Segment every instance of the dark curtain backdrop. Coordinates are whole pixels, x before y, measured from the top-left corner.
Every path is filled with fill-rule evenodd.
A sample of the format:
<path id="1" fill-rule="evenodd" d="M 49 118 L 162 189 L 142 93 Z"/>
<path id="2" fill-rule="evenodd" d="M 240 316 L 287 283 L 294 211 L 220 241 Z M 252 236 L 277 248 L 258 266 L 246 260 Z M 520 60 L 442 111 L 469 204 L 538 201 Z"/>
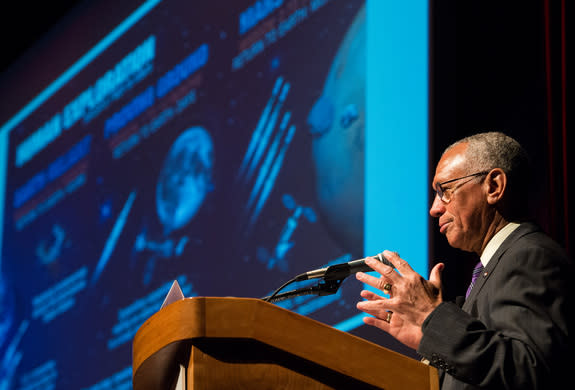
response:
<path id="1" fill-rule="evenodd" d="M 432 144 L 430 151 L 430 163 L 431 175 L 443 149 L 454 140 L 479 131 L 500 130 L 518 139 L 532 155 L 535 168 L 532 189 L 531 213 L 538 223 L 573 255 L 574 248 L 573 204 L 569 205 L 569 197 L 573 197 L 573 170 L 568 170 L 569 163 L 573 161 L 573 134 L 569 132 L 571 119 L 568 109 L 568 78 L 572 76 L 567 68 L 566 55 L 569 39 L 572 35 L 568 21 L 573 18 L 573 4 L 565 0 L 508 1 L 478 0 L 469 1 L 435 0 L 431 2 L 430 74 L 431 86 L 430 104 Z M 446 298 L 462 295 L 468 284 L 471 267 L 476 261 L 474 256 L 449 247 L 444 237 L 438 233 L 436 221 L 430 221 L 432 265 L 440 261 L 446 262 L 444 280 Z"/>

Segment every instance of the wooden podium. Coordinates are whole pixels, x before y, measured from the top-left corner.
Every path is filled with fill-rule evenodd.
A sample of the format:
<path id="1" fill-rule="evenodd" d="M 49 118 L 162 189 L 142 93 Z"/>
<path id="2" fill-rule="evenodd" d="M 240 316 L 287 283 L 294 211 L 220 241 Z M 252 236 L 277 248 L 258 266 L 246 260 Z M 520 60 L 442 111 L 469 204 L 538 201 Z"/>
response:
<path id="1" fill-rule="evenodd" d="M 183 299 L 168 305 L 149 318 L 139 329 L 133 341 L 133 390 L 162 389 L 174 389 L 179 372 L 183 372 L 186 379 L 182 389 L 373 389 L 397 390 L 439 389 L 437 369 L 415 360 L 319 322 L 258 299 L 240 298 L 216 298 L 200 297 Z"/>

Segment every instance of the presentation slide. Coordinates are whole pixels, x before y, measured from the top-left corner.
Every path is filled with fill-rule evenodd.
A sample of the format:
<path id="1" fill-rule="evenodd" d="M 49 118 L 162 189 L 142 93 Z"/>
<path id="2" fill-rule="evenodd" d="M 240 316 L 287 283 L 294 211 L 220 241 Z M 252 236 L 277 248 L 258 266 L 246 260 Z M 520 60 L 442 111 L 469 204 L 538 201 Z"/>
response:
<path id="1" fill-rule="evenodd" d="M 59 74 L 54 74 L 52 83 L 0 123 L 0 389 L 38 390 L 57 389 L 109 390 L 131 388 L 131 342 L 141 324 L 158 310 L 175 279 L 186 296 L 266 297 L 297 274 L 379 253 L 385 249 L 397 251 L 427 278 L 428 135 L 427 112 L 427 1 L 402 6 L 393 1 L 345 0 L 249 0 L 227 1 L 145 0 L 112 29 L 101 33 L 103 38 Z M 298 296 L 273 303 L 347 332 L 362 326 L 362 315 L 355 306 L 364 287 L 352 276 L 345 279 L 334 294 Z M 284 291 L 322 285 L 321 279 L 290 284 Z M 0 99 L 9 99 L 10 91 L 2 90 Z"/>

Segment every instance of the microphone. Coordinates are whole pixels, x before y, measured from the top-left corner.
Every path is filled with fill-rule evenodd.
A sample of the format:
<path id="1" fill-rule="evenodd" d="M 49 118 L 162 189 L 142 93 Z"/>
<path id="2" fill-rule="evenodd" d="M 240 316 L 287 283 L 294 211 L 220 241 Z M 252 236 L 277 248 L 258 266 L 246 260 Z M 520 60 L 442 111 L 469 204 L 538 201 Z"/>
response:
<path id="1" fill-rule="evenodd" d="M 374 270 L 365 263 L 366 258 L 355 260 L 346 263 L 338 264 L 327 267 L 321 268 L 300 274 L 294 278 L 294 281 L 300 281 L 319 278 L 323 278 L 326 280 L 333 280 L 342 279 L 352 274 L 359 272 L 370 272 Z M 370 256 L 391 267 L 396 268 L 380 253 L 375 256 Z"/>

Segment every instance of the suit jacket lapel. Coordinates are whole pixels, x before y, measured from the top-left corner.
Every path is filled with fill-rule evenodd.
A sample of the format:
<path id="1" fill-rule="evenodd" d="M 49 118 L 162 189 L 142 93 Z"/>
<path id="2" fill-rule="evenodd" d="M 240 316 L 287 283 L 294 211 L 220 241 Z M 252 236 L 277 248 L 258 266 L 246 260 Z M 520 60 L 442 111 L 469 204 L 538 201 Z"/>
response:
<path id="1" fill-rule="evenodd" d="M 468 312 L 476 298 L 492 272 L 495 272 L 497 265 L 508 248 L 512 246 L 515 241 L 524 235 L 538 229 L 533 223 L 523 223 L 505 239 L 489 261 L 482 274 L 478 277 L 472 290 L 462 307 L 462 309 Z"/>

